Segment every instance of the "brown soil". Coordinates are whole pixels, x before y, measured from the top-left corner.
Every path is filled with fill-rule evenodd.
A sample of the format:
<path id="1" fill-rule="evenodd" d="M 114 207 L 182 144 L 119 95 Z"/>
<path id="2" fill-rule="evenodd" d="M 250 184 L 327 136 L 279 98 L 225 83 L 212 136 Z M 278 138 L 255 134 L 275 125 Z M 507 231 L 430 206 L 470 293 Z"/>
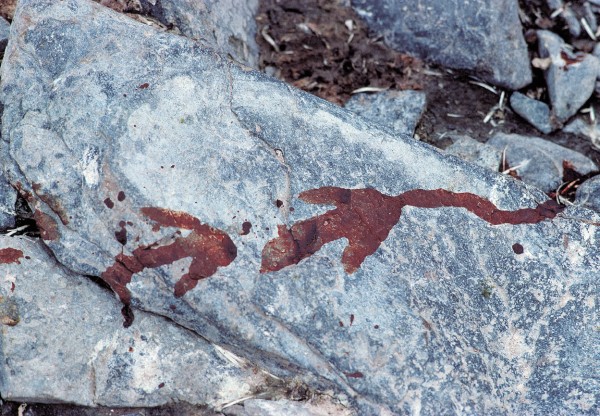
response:
<path id="1" fill-rule="evenodd" d="M 370 32 L 354 11 L 349 7 L 344 7 L 341 0 L 262 0 L 256 20 L 258 24 L 257 40 L 261 48 L 260 64 L 262 68 L 293 85 L 337 104 L 343 104 L 355 89 L 366 87 L 374 87 L 396 89 L 421 89 L 418 72 L 422 66 L 419 60 L 390 50 L 382 42 L 381 38 Z"/>

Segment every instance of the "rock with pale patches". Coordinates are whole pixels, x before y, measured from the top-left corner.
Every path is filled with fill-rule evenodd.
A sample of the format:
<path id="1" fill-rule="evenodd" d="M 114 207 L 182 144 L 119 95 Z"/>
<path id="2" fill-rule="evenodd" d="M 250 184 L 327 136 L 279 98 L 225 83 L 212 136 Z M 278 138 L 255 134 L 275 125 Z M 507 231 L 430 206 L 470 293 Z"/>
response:
<path id="1" fill-rule="evenodd" d="M 138 311 L 135 327 L 123 328 L 119 303 L 110 291 L 93 282 L 87 277 L 74 274 L 56 262 L 46 251 L 41 242 L 33 242 L 23 237 L 1 237 L 0 243 L 0 322 L 3 326 L 0 341 L 2 346 L 0 388 L 4 400 L 25 402 L 72 403 L 87 406 L 157 406 L 179 401 L 217 408 L 265 388 L 268 376 L 231 362 L 215 347 L 192 332 L 156 315 Z"/>
<path id="2" fill-rule="evenodd" d="M 600 334 L 598 321 L 599 215 L 579 207 L 560 207 L 542 192 L 513 179 L 448 156 L 423 143 L 378 129 L 350 112 L 244 68 L 186 38 L 162 33 L 85 0 L 20 0 L 2 68 L 1 98 L 4 104 L 2 160 L 11 183 L 18 183 L 38 222 L 44 243 L 61 264 L 78 274 L 99 277 L 117 294 L 122 303 L 104 302 L 115 320 L 124 305 L 123 331 L 142 331 L 146 310 L 187 328 L 189 337 L 209 340 L 280 379 L 286 389 L 301 385 L 345 402 L 358 414 L 439 414 L 450 409 L 462 414 L 594 413 L 598 411 Z M 207 380 L 195 376 L 190 388 L 203 388 Z"/>

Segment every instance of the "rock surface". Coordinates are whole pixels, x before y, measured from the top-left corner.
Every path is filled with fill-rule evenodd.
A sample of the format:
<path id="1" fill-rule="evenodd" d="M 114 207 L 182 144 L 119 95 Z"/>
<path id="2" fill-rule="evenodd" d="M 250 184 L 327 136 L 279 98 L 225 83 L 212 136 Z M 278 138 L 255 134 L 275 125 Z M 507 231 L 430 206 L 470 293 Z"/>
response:
<path id="1" fill-rule="evenodd" d="M 192 39 L 197 40 L 218 50 L 239 62 L 252 67 L 256 67 L 258 62 L 258 47 L 255 40 L 256 32 L 256 23 L 254 18 L 258 9 L 258 0 L 248 0 L 241 2 L 233 0 L 205 0 L 201 1 L 193 0 L 93 0 L 114 10 L 128 14 L 132 18 L 149 23 L 159 23 L 165 27 Z M 151 17 L 154 21 L 143 20 L 143 17 Z"/>
<path id="2" fill-rule="evenodd" d="M 515 91 L 511 96 L 510 100 L 510 104 L 513 110 L 542 133 L 547 134 L 551 133 L 555 128 L 552 124 L 551 113 L 548 105 L 540 101 L 530 98 L 525 95 Z"/>
<path id="3" fill-rule="evenodd" d="M 0 240 L 0 320 L 3 325 L 0 388 L 3 399 L 27 402 L 68 402 L 89 406 L 156 406 L 179 401 L 210 406 L 216 408 L 265 388 L 268 376 L 231 363 L 218 349 L 187 329 L 174 325 L 164 318 L 141 312 L 137 314 L 135 327 L 123 328 L 118 300 L 108 291 L 91 282 L 88 278 L 75 275 L 61 267 L 46 252 L 40 242 L 31 242 L 24 238 L 2 236 Z"/>
<path id="4" fill-rule="evenodd" d="M 600 69 L 600 62 L 595 56 L 581 52 L 574 54 L 567 48 L 563 40 L 557 34 L 540 29 L 537 33 L 538 39 L 538 47 L 540 58 L 551 58 L 551 63 L 544 73 L 553 114 L 558 122 L 565 122 L 581 108 L 594 92 L 596 80 Z"/>
<path id="5" fill-rule="evenodd" d="M 246 70 L 187 39 L 155 31 L 85 0 L 20 0 L 2 67 L 3 157 L 8 175 L 35 211 L 44 241 L 59 262 L 76 273 L 102 277 L 125 303 L 124 331 L 138 331 L 143 323 L 142 309 L 160 314 L 279 377 L 293 377 L 315 389 L 333 389 L 337 396 L 347 397 L 359 414 L 404 413 L 439 414 L 449 408 L 459 413 L 577 413 L 598 411 L 600 334 L 598 321 L 599 215 L 578 207 L 561 208 L 535 189 L 446 155 L 419 142 L 378 130 L 348 112 L 258 73 Z"/>
<path id="6" fill-rule="evenodd" d="M 598 166 L 591 160 L 582 154 L 537 137 L 529 137 L 513 134 L 497 133 L 486 143 L 502 151 L 505 149 L 506 160 L 511 168 L 517 168 L 516 172 L 524 182 L 535 186 L 547 193 L 554 191 L 563 183 L 563 176 L 565 164 L 583 175 L 598 170 Z"/>
<path id="7" fill-rule="evenodd" d="M 479 0 L 466 2 L 457 0 L 448 1 L 432 0 L 420 0 L 416 2 L 411 0 L 352 0 L 352 5 L 361 17 L 375 30 L 383 34 L 387 43 L 397 50 L 410 53 L 450 68 L 469 70 L 488 82 L 514 90 L 521 88 L 530 83 L 532 78 L 527 49 L 523 36 L 518 14 L 518 4 L 516 0 Z"/>
<path id="8" fill-rule="evenodd" d="M 577 190 L 575 204 L 600 212 L 600 176 L 596 176 L 584 182 Z"/>
<path id="9" fill-rule="evenodd" d="M 372 94 L 363 93 L 354 95 L 345 105 L 345 108 L 356 113 L 369 120 L 374 122 L 383 129 L 390 129 L 394 133 L 405 135 L 409 137 L 413 137 L 417 125 L 426 107 L 426 95 L 423 91 L 406 90 L 402 91 L 395 91 Z"/>
<path id="10" fill-rule="evenodd" d="M 450 135 L 450 139 L 454 142 L 445 149 L 446 153 L 456 156 L 464 160 L 478 165 L 495 172 L 499 169 L 502 157 L 502 151 L 494 147 L 487 144 L 481 143 L 467 136 L 454 135 Z"/>

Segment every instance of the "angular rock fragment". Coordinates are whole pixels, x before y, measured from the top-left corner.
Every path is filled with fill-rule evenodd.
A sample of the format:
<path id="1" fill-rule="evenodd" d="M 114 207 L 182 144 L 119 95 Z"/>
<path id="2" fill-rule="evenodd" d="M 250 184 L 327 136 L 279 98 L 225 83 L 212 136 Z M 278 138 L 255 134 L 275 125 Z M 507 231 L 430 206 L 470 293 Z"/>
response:
<path id="1" fill-rule="evenodd" d="M 545 134 L 550 133 L 557 128 L 553 126 L 551 113 L 548 105 L 540 101 L 532 99 L 518 92 L 514 92 L 511 96 L 510 101 L 511 108 L 519 115 L 541 132 Z"/>
<path id="2" fill-rule="evenodd" d="M 515 169 L 515 171 L 524 182 L 535 186 L 547 193 L 554 191 L 562 184 L 565 164 L 582 175 L 598 170 L 598 166 L 591 160 L 582 154 L 537 137 L 529 137 L 513 134 L 498 133 L 489 140 L 487 144 L 505 152 L 506 159 L 510 167 Z"/>
<path id="3" fill-rule="evenodd" d="M 596 176 L 584 182 L 577 190 L 575 204 L 600 212 L 600 176 Z"/>
<path id="4" fill-rule="evenodd" d="M 138 312 L 136 328 L 124 329 L 116 300 L 112 294 L 83 276 L 77 276 L 57 264 L 46 252 L 40 243 L 21 238 L 0 237 L 0 322 L 3 326 L 0 342 L 2 346 L 0 388 L 3 399 L 27 402 L 66 402 L 89 406 L 156 406 L 176 401 L 207 405 L 217 408 L 264 387 L 266 375 L 233 364 L 221 354 L 219 349 L 195 334 L 163 318 Z"/>
<path id="5" fill-rule="evenodd" d="M 539 54 L 541 58 L 551 58 L 551 63 L 544 73 L 552 109 L 552 113 L 558 122 L 564 122 L 576 113 L 591 96 L 594 91 L 596 79 L 600 68 L 600 62 L 595 56 L 579 52 L 575 54 L 567 49 L 563 40 L 557 34 L 540 29 L 537 33 Z"/>
<path id="6" fill-rule="evenodd" d="M 15 225 L 15 205 L 17 196 L 17 192 L 15 190 L 9 183 L 5 176 L 0 172 L 0 230 L 5 230 Z"/>
<path id="7" fill-rule="evenodd" d="M 76 272 L 99 277 L 124 258 L 147 256 L 122 282 L 131 297 L 131 307 L 158 313 L 279 377 L 295 378 L 312 389 L 332 389 L 334 396 L 346 396 L 357 414 L 408 413 L 416 409 L 429 416 L 453 409 L 463 414 L 514 413 L 577 413 L 598 411 L 600 334 L 598 330 L 598 285 L 600 216 L 582 208 L 558 206 L 541 192 L 514 180 L 450 157 L 422 143 L 377 129 L 360 117 L 256 72 L 248 71 L 183 37 L 158 32 L 84 0 L 21 0 L 2 68 L 3 136 L 2 158 L 10 181 L 20 187 L 49 229 L 44 242 L 61 264 Z M 204 253 L 209 265 L 221 252 L 231 254 L 210 273 L 192 273 L 194 259 L 202 261 L 200 250 L 172 252 L 172 247 L 200 238 L 201 225 L 212 228 L 206 235 L 229 238 L 237 250 L 235 257 L 216 241 Z M 174 288 L 188 274 L 196 286 L 177 297 Z M 148 216 L 147 208 L 172 212 L 161 224 Z M 136 331 L 144 322 L 138 315 L 126 331 Z M 197 228 L 182 225 L 182 218 L 200 224 Z"/>
<path id="8" fill-rule="evenodd" d="M 446 153 L 456 156 L 466 161 L 476 164 L 492 171 L 497 172 L 501 162 L 502 155 L 502 151 L 494 147 L 477 141 L 468 136 L 451 136 L 450 137 L 454 143 L 445 149 Z"/>
<path id="9" fill-rule="evenodd" d="M 427 0 L 416 2 L 409 0 L 353 0 L 352 5 L 361 17 L 375 30 L 382 33 L 390 46 L 400 51 L 411 53 L 423 58 L 450 68 L 467 70 L 496 85 L 515 90 L 523 87 L 531 82 L 532 76 L 526 47 L 518 14 L 518 4 L 516 0 L 501 0 L 451 1 Z"/>
<path id="10" fill-rule="evenodd" d="M 415 129 L 426 107 L 426 94 L 420 91 L 407 90 L 399 91 L 385 92 L 371 95 L 364 93 L 354 95 L 345 105 L 345 108 L 356 113 L 369 120 L 374 122 L 382 128 L 387 128 L 396 133 L 413 137 Z"/>

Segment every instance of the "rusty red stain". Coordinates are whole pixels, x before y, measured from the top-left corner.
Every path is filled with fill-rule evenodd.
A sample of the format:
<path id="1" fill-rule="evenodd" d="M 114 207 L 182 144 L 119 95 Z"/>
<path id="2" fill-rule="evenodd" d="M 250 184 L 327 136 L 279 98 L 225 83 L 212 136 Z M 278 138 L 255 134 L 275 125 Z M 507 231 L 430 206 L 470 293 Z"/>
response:
<path id="1" fill-rule="evenodd" d="M 276 201 L 276 205 L 278 208 L 282 207 L 284 203 L 281 200 L 277 199 Z"/>
<path id="2" fill-rule="evenodd" d="M 165 385 L 164 381 L 163 383 L 162 381 L 158 386 L 158 388 L 163 388 Z"/>
<path id="3" fill-rule="evenodd" d="M 13 292 L 14 292 L 15 288 L 16 287 L 14 282 L 11 282 L 11 286 L 10 291 Z"/>
<path id="4" fill-rule="evenodd" d="M 122 202 L 124 199 L 125 201 L 126 195 L 124 191 L 120 191 L 117 196 L 117 200 L 120 202 Z"/>
<path id="5" fill-rule="evenodd" d="M 516 243 L 512 245 L 512 248 L 515 254 L 523 254 L 524 250 L 524 248 L 521 244 L 517 243 Z"/>
<path id="6" fill-rule="evenodd" d="M 578 54 L 573 58 L 569 57 L 569 56 L 565 51 L 561 51 L 560 54 L 561 58 L 565 61 L 565 67 L 567 67 L 574 64 L 582 62 L 585 58 L 585 54 Z"/>
<path id="7" fill-rule="evenodd" d="M 339 322 L 339 326 L 342 327 L 344 327 L 344 323 L 340 320 Z"/>
<path id="8" fill-rule="evenodd" d="M 114 206 L 114 202 L 108 197 L 103 201 L 106 206 L 110 209 L 112 209 Z"/>
<path id="9" fill-rule="evenodd" d="M 115 236 L 115 237 L 118 242 L 123 245 L 127 245 L 127 237 L 126 222 L 124 221 L 120 221 L 119 224 L 120 230 L 114 232 Z"/>
<path id="10" fill-rule="evenodd" d="M 37 209 L 33 213 L 34 220 L 40 232 L 41 238 L 46 241 L 53 241 L 59 239 L 58 225 L 56 221 L 49 215 Z"/>
<path id="11" fill-rule="evenodd" d="M 65 209 L 59 199 L 53 195 L 45 194 L 41 192 L 41 185 L 36 182 L 32 183 L 32 188 L 34 192 L 39 198 L 42 201 L 56 214 L 64 225 L 69 225 L 69 217 Z"/>
<path id="12" fill-rule="evenodd" d="M 343 373 L 349 378 L 363 378 L 364 376 L 364 374 L 362 372 L 358 371 L 350 373 Z"/>
<path id="13" fill-rule="evenodd" d="M 181 259 L 191 257 L 192 261 L 186 274 L 181 277 L 175 285 L 174 292 L 175 297 L 180 297 L 196 286 L 198 281 L 214 274 L 218 268 L 229 265 L 237 256 L 237 248 L 227 234 L 206 224 L 187 213 L 154 207 L 141 208 L 142 214 L 155 223 L 158 227 L 176 227 L 193 231 L 185 237 L 180 236 L 175 238 L 167 245 L 161 245 L 157 242 L 146 246 L 141 246 L 132 251 L 130 255 L 120 254 L 116 256 L 115 263 L 102 273 L 101 278 L 110 285 L 112 289 L 119 297 L 125 306 L 124 311 L 131 315 L 131 321 L 133 317 L 130 307 L 126 312 L 125 308 L 130 305 L 131 295 L 126 286 L 131 280 L 133 274 L 140 272 L 146 268 L 154 268 L 169 264 Z"/>
<path id="14" fill-rule="evenodd" d="M 353 323 L 355 318 L 354 314 L 351 314 L 350 317 L 350 325 L 351 327 Z"/>
<path id="15" fill-rule="evenodd" d="M 373 189 L 347 189 L 335 187 L 325 187 L 302 192 L 298 197 L 307 203 L 335 205 L 336 208 L 315 217 L 295 223 L 290 229 L 282 225 L 278 225 L 278 237 L 268 242 L 262 252 L 261 273 L 276 271 L 295 264 L 319 251 L 324 244 L 343 238 L 349 241 L 342 255 L 342 263 L 347 273 L 354 273 L 366 258 L 377 250 L 395 224 L 399 221 L 402 210 L 405 206 L 424 208 L 457 207 L 466 209 L 492 225 L 509 224 L 533 224 L 553 218 L 565 208 L 552 200 L 547 200 L 536 207 L 509 211 L 499 209 L 489 201 L 472 193 L 456 193 L 441 189 L 433 190 L 424 190 L 418 189 L 405 192 L 397 196 L 389 196 Z"/>
<path id="16" fill-rule="evenodd" d="M 242 232 L 239 234 L 243 235 L 247 235 L 249 234 L 252 227 L 252 225 L 249 221 L 245 221 L 242 225 Z"/>
<path id="17" fill-rule="evenodd" d="M 23 252 L 17 249 L 8 247 L 10 248 L 6 248 L 0 249 L 0 264 L 6 264 L 13 263 L 20 264 L 19 259 L 23 258 Z"/>
<path id="18" fill-rule="evenodd" d="M 147 83 L 144 83 L 138 86 L 139 89 L 147 89 L 149 87 L 149 83 L 145 82 Z"/>

